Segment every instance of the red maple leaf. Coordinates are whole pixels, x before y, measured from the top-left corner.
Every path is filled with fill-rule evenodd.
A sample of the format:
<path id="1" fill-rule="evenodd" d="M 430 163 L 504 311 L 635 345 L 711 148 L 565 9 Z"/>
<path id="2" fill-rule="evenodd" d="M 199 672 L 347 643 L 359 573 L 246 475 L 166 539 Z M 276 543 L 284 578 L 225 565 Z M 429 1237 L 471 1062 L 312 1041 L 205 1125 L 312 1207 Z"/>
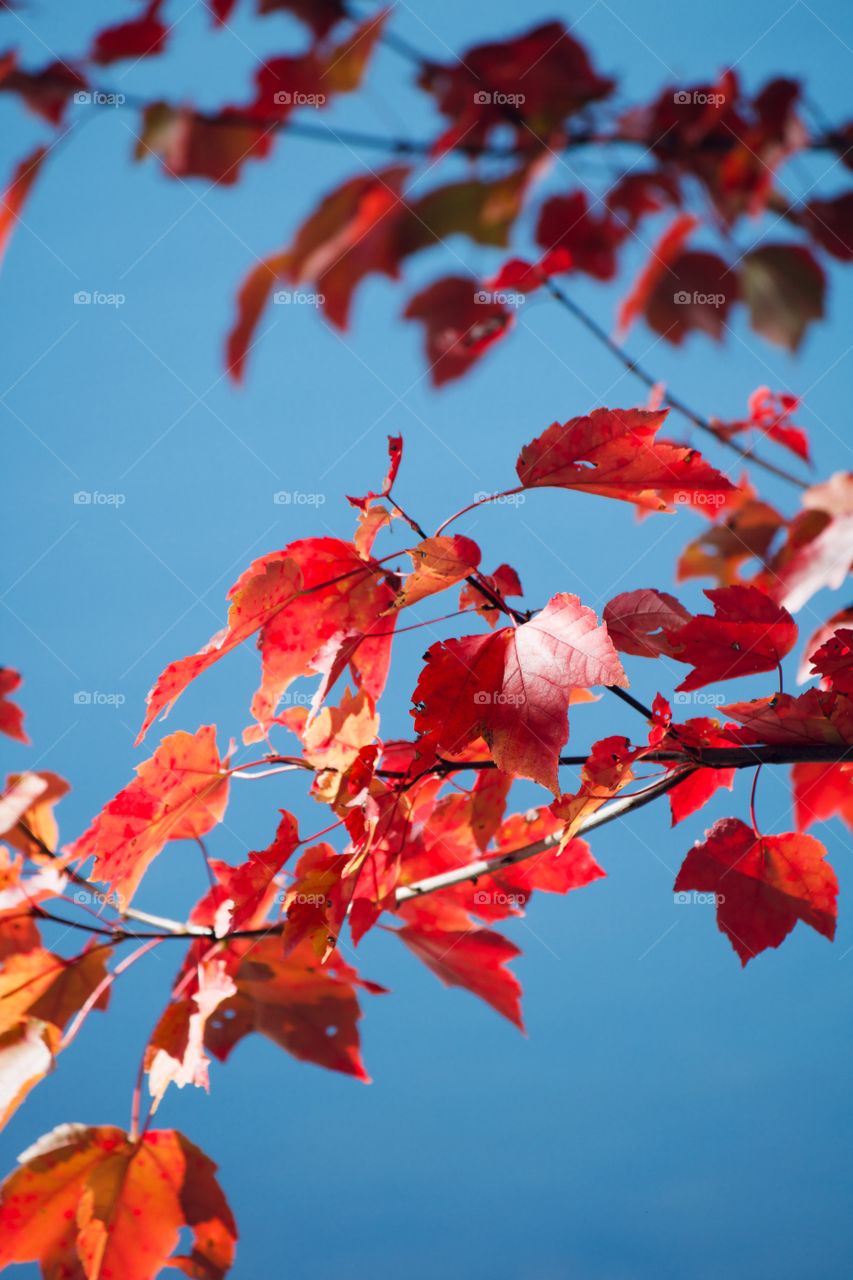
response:
<path id="1" fill-rule="evenodd" d="M 671 511 L 670 500 L 685 502 L 698 495 L 721 497 L 734 487 L 693 449 L 654 438 L 667 416 L 667 411 L 599 409 L 561 424 L 555 423 L 521 451 L 516 468 L 522 487 L 560 487 L 632 502 L 653 511 Z"/>
<path id="2" fill-rule="evenodd" d="M 29 744 L 29 739 L 24 729 L 24 714 L 20 707 L 9 699 L 7 695 L 17 690 L 21 683 L 21 677 L 19 673 L 10 668 L 0 668 L 0 731 L 24 744 Z"/>
<path id="3" fill-rule="evenodd" d="M 558 794 L 557 758 L 568 737 L 568 707 L 572 689 L 601 685 L 626 686 L 628 682 L 605 627 L 600 625 L 594 613 L 571 594 L 557 594 L 539 614 L 519 627 L 507 627 L 490 634 L 450 640 L 431 646 L 414 695 L 416 728 L 433 750 L 454 754 L 479 737 L 485 738 L 494 762 L 506 772 L 536 780 Z"/>
<path id="4" fill-rule="evenodd" d="M 426 334 L 426 356 L 433 385 L 438 386 L 461 376 L 482 356 L 487 349 L 506 334 L 514 322 L 514 317 L 502 301 L 494 301 L 490 292 L 480 289 L 473 278 L 453 276 L 439 279 L 410 299 L 403 317 L 423 322 Z"/>
<path id="5" fill-rule="evenodd" d="M 816 839 L 796 832 L 761 837 L 739 819 L 725 818 L 715 824 L 706 835 L 706 839 L 689 852 L 677 876 L 674 889 L 677 894 L 692 891 L 715 894 L 718 926 L 728 937 L 743 965 L 765 948 L 778 947 L 800 919 L 832 941 L 835 934 L 838 885 L 834 870 L 825 860 L 826 850 Z"/>
<path id="6" fill-rule="evenodd" d="M 714 606 L 714 616 L 697 615 L 679 628 L 667 632 L 673 658 L 695 667 L 677 688 L 686 692 L 714 682 L 775 669 L 796 642 L 798 629 L 790 614 L 757 588 L 748 586 L 734 586 L 709 590 L 704 593 Z"/>

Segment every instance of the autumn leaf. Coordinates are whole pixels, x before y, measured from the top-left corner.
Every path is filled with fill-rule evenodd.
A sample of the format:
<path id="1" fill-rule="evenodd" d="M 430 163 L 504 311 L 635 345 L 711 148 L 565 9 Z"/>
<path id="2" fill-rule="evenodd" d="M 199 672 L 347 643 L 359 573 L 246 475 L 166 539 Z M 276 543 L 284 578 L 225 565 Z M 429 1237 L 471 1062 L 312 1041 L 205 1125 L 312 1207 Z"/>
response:
<path id="1" fill-rule="evenodd" d="M 837 590 L 844 582 L 853 564 L 853 475 L 839 471 L 827 481 L 806 490 L 802 497 L 803 509 L 788 525 L 786 541 L 773 556 L 768 566 L 760 575 L 761 586 L 775 599 L 793 612 L 798 612 L 819 589 L 826 587 Z"/>
<path id="2" fill-rule="evenodd" d="M 548 22 L 502 42 L 479 45 L 466 50 L 450 64 L 424 63 L 419 80 L 420 86 L 435 95 L 437 108 L 451 123 L 433 147 L 438 152 L 484 144 L 496 128 L 514 127 L 519 148 L 533 148 L 541 137 L 546 138 L 570 116 L 589 103 L 609 96 L 615 82 L 597 74 L 584 48 L 568 32 L 561 22 Z"/>
<path id="3" fill-rule="evenodd" d="M 328 688 L 348 664 L 358 684 L 374 698 L 380 695 L 386 679 L 395 619 L 383 617 L 397 595 L 398 583 L 392 575 L 385 575 L 375 561 L 361 556 L 352 544 L 335 538 L 304 539 L 254 562 L 228 592 L 230 603 L 227 626 L 197 653 L 167 665 L 149 694 L 147 714 L 137 741 L 141 740 L 157 715 L 169 708 L 192 680 L 258 630 L 262 663 L 262 683 L 252 703 L 252 712 L 263 729 L 272 723 L 279 698 L 296 677 L 322 674 Z"/>
<path id="4" fill-rule="evenodd" d="M 151 0 L 138 18 L 100 31 L 95 40 L 90 56 L 91 60 L 101 65 L 107 65 L 123 59 L 137 60 L 163 52 L 169 30 L 158 16 L 164 0 Z"/>
<path id="5" fill-rule="evenodd" d="M 21 675 L 10 668 L 0 668 L 0 732 L 24 744 L 29 746 L 29 739 L 24 729 L 24 712 L 8 696 L 19 688 L 21 684 Z"/>
<path id="6" fill-rule="evenodd" d="M 715 894 L 718 926 L 726 934 L 743 965 L 765 948 L 778 947 L 800 919 L 832 941 L 836 924 L 838 883 L 832 867 L 825 860 L 826 849 L 814 838 L 794 832 L 762 837 L 738 819 L 727 818 L 717 822 L 688 854 L 676 878 L 674 893 L 697 892 Z"/>
<path id="7" fill-rule="evenodd" d="M 618 594 L 604 608 L 603 616 L 610 638 L 617 650 L 636 656 L 655 658 L 663 654 L 672 656 L 672 647 L 666 632 L 688 621 L 691 615 L 677 599 L 668 593 L 649 588 Z"/>
<path id="8" fill-rule="evenodd" d="M 248 354 L 255 344 L 254 335 L 263 312 L 276 284 L 286 279 L 290 261 L 288 253 L 279 253 L 255 265 L 241 284 L 237 297 L 237 317 L 226 339 L 226 369 L 236 383 L 242 381 Z"/>
<path id="9" fill-rule="evenodd" d="M 522 988 L 516 977 L 505 966 L 521 952 L 510 941 L 497 932 L 485 929 L 448 930 L 424 925 L 407 925 L 393 931 L 409 948 L 445 985 L 461 987 L 478 996 L 523 1031 L 520 1001 Z"/>
<path id="10" fill-rule="evenodd" d="M 805 247 L 789 244 L 765 244 L 743 256 L 740 273 L 741 293 L 749 309 L 751 327 L 772 342 L 794 351 L 798 350 L 809 323 L 824 316 L 825 274 L 811 252 Z"/>
<path id="11" fill-rule="evenodd" d="M 13 232 L 21 218 L 22 211 L 48 150 L 46 147 L 40 147 L 17 165 L 11 180 L 0 201 L 0 266 L 3 261 Z"/>
<path id="12" fill-rule="evenodd" d="M 206 116 L 185 107 L 175 107 L 165 102 L 155 102 L 146 107 L 134 154 L 137 160 L 143 160 L 152 155 L 159 157 L 165 174 L 178 179 L 199 178 L 225 186 L 233 185 L 240 179 L 243 165 L 250 159 L 264 159 L 271 153 L 274 136 L 270 125 L 256 124 L 235 108 L 226 108 L 216 115 Z"/>
<path id="13" fill-rule="evenodd" d="M 550 807 L 551 813 L 563 823 L 560 845 L 561 852 L 576 834 L 585 819 L 634 780 L 633 763 L 646 752 L 644 747 L 633 748 L 625 736 L 614 735 L 598 741 L 594 744 L 581 772 L 581 784 L 577 793 L 562 795 Z"/>
<path id="14" fill-rule="evenodd" d="M 230 931 L 255 927 L 263 921 L 271 905 L 276 889 L 275 878 L 299 844 L 297 820 L 287 810 L 281 810 L 279 823 L 273 841 L 265 850 L 250 852 L 244 863 L 234 866 L 212 858 L 208 865 L 216 883 L 192 911 L 191 923 L 213 929 L 218 937 Z"/>
<path id="15" fill-rule="evenodd" d="M 481 575 L 481 580 L 488 590 L 503 601 L 508 597 L 518 597 L 523 595 L 522 585 L 516 572 L 510 565 L 500 564 L 493 574 Z M 470 583 L 466 583 L 461 590 L 459 600 L 459 610 L 475 609 L 492 629 L 501 618 L 501 611 L 485 594 Z"/>
<path id="16" fill-rule="evenodd" d="M 412 605 L 459 582 L 474 572 L 479 565 L 481 557 L 480 548 L 470 539 L 460 535 L 440 535 L 423 540 L 409 551 L 413 564 L 413 572 L 405 579 L 393 606 L 397 609 Z"/>
<path id="17" fill-rule="evenodd" d="M 149 1131 L 136 1141 L 117 1128 L 64 1124 L 42 1138 L 20 1157 L 20 1168 L 6 1179 L 0 1191 L 0 1266 L 15 1262 L 41 1262 L 43 1276 L 119 1277 L 123 1280 L 152 1280 L 169 1264 L 203 1280 L 221 1280 L 231 1265 L 237 1233 L 233 1218 L 215 1177 L 216 1167 L 201 1151 L 176 1131 Z M 193 1230 L 192 1253 L 189 1258 L 171 1258 L 184 1226 Z"/>
<path id="18" fill-rule="evenodd" d="M 5 956 L 0 974 L 0 1129 L 4 1125 L 33 1087 L 53 1069 L 61 1046 L 62 1033 L 68 1021 L 94 998 L 94 1008 L 105 1009 L 108 1001 L 105 961 L 107 953 L 103 947 L 89 947 L 78 956 L 66 959 L 42 948 L 37 941 L 35 946 Z"/>
<path id="19" fill-rule="evenodd" d="M 384 990 L 374 984 L 361 981 L 355 971 L 336 956 L 322 965 L 309 946 L 303 946 L 285 957 L 279 937 L 272 936 L 232 943 L 229 950 L 236 959 L 231 971 L 238 992 L 218 1008 L 205 1025 L 205 1046 L 218 1059 L 224 1061 L 238 1042 L 251 1032 L 261 1033 L 299 1059 L 357 1077 L 365 1083 L 369 1080 L 361 1060 L 358 1027 L 361 1014 L 356 995 L 358 985 L 377 995 Z"/>
<path id="20" fill-rule="evenodd" d="M 507 333 L 514 323 L 514 317 L 503 302 L 493 300 L 491 294 L 478 288 L 477 282 L 471 277 L 450 276 L 439 279 L 415 295 L 409 302 L 403 314 L 405 319 L 419 320 L 424 325 L 426 338 L 426 356 L 433 385 L 438 387 L 465 374 L 487 349 Z"/>
<path id="21" fill-rule="evenodd" d="M 5 792 L 0 797 L 0 832 L 7 842 L 33 860 L 38 861 L 57 851 L 59 842 L 59 828 L 53 812 L 54 807 L 70 790 L 69 784 L 58 775 L 50 771 L 8 775 Z"/>
<path id="22" fill-rule="evenodd" d="M 605 628 L 575 595 L 557 594 L 537 616 L 517 628 L 507 627 L 488 635 L 449 640 L 431 646 L 413 697 L 415 726 L 433 750 L 454 754 L 480 736 L 485 739 L 494 762 L 506 772 L 533 779 L 558 794 L 557 760 L 568 735 L 568 708 L 571 689 L 602 685 L 627 686 L 627 679 Z"/>
<path id="23" fill-rule="evenodd" d="M 7 57 L 0 57 L 0 91 L 17 93 L 32 112 L 53 126 L 59 126 L 62 122 L 68 102 L 76 92 L 87 91 L 87 82 L 81 73 L 66 60 L 54 60 L 37 71 L 26 71 L 16 65 L 16 56 L 12 54 Z"/>
<path id="24" fill-rule="evenodd" d="M 667 631 L 672 656 L 678 661 L 695 667 L 678 687 L 680 691 L 690 691 L 718 681 L 775 669 L 797 641 L 798 629 L 790 614 L 763 592 L 751 586 L 734 586 L 709 590 L 704 593 L 714 606 L 714 616 L 697 615 L 677 629 Z"/>
<path id="25" fill-rule="evenodd" d="M 570 261 L 570 268 L 584 272 L 599 280 L 606 281 L 614 277 L 617 265 L 616 250 L 627 235 L 627 230 L 606 208 L 599 214 L 588 211 L 587 198 L 583 191 L 577 191 L 565 196 L 551 196 L 542 206 L 536 230 L 536 242 L 545 252 L 552 270 L 554 259 L 549 256 L 562 251 Z"/>
<path id="26" fill-rule="evenodd" d="M 194 735 L 180 731 L 164 738 L 152 757 L 136 767 L 137 777 L 108 803 L 86 831 L 67 851 L 75 859 L 95 858 L 92 878 L 112 887 L 123 910 L 131 900 L 150 863 L 170 840 L 200 839 L 222 820 L 229 797 L 228 759 L 218 756 L 214 725 L 201 727 Z"/>
<path id="27" fill-rule="evenodd" d="M 192 993 L 169 1003 L 159 1021 L 146 1048 L 144 1065 L 149 1077 L 149 1088 L 153 1102 L 152 1113 L 157 1109 L 170 1083 L 182 1089 L 187 1083 L 208 1090 L 208 1060 L 204 1052 L 204 1036 L 207 1023 L 218 1007 L 236 993 L 236 986 L 228 974 L 225 960 L 214 958 L 198 964 Z"/>
<path id="28" fill-rule="evenodd" d="M 740 730 L 728 726 L 727 733 L 732 742 L 802 745 L 808 744 L 841 746 L 853 745 L 853 701 L 847 696 L 814 688 L 798 696 L 781 693 L 771 697 L 724 705 L 719 710 L 743 726 Z"/>
<path id="29" fill-rule="evenodd" d="M 348 15 L 343 0 L 258 0 L 257 8 L 260 15 L 281 11 L 288 11 L 308 25 L 315 36 L 320 39 L 326 36 L 336 23 Z"/>
<path id="30" fill-rule="evenodd" d="M 810 762 L 799 762 L 793 765 L 792 778 L 797 829 L 806 830 L 815 822 L 837 817 L 843 820 L 853 832 L 853 761 L 845 763 L 825 764 Z"/>
<path id="31" fill-rule="evenodd" d="M 839 693 L 853 694 L 853 630 L 842 628 L 835 632 L 810 658 L 814 674 L 821 676 L 825 686 Z"/>
<path id="32" fill-rule="evenodd" d="M 571 419 L 563 424 L 555 423 L 521 451 L 516 469 L 523 488 L 552 487 L 571 489 L 632 502 L 652 511 L 672 511 L 671 500 L 685 502 L 698 495 L 722 495 L 734 488 L 728 480 L 713 468 L 693 449 L 653 439 L 667 416 L 667 411 L 596 409 L 588 416 Z"/>

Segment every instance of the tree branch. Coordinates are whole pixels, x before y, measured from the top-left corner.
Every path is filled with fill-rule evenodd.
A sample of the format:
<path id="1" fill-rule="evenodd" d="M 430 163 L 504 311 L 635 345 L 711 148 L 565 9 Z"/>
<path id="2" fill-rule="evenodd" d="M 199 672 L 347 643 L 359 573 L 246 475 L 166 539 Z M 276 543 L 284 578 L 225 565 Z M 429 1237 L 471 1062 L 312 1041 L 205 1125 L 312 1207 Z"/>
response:
<path id="1" fill-rule="evenodd" d="M 666 392 L 663 398 L 665 404 L 679 413 L 699 429 L 713 437 L 717 442 L 738 455 L 745 461 L 750 462 L 781 479 L 801 489 L 807 488 L 807 482 L 760 455 L 752 448 L 743 448 L 733 440 L 719 433 L 708 419 L 693 409 L 676 395 Z M 595 320 L 552 280 L 548 279 L 545 284 L 552 297 L 576 318 L 623 366 L 627 371 L 637 378 L 650 390 L 660 383 L 647 370 L 625 352 Z"/>

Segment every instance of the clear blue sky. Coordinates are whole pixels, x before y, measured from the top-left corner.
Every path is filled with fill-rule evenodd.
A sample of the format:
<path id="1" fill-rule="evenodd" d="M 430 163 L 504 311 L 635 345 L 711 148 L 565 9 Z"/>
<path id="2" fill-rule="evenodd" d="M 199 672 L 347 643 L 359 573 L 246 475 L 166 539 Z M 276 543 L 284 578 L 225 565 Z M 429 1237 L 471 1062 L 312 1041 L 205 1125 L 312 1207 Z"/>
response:
<path id="1" fill-rule="evenodd" d="M 850 1006 L 853 995 L 853 888 L 847 832 L 835 823 L 822 831 L 841 882 L 841 921 L 834 947 L 801 925 L 784 946 L 742 969 L 705 907 L 675 906 L 670 888 L 682 856 L 715 815 L 746 812 L 745 779 L 735 793 L 671 833 L 662 807 L 601 831 L 593 847 L 609 878 L 566 899 L 540 898 L 510 932 L 521 946 L 528 1039 L 465 993 L 447 991 L 385 934 L 367 938 L 358 966 L 394 994 L 365 1000 L 364 1045 L 370 1088 L 296 1062 L 258 1038 L 243 1044 L 226 1069 L 213 1068 L 211 1094 L 172 1090 L 159 1114 L 216 1158 L 243 1235 L 234 1276 L 511 1280 L 825 1279 L 850 1275 Z M 3 767 L 55 768 L 75 786 L 61 813 L 64 837 L 71 840 L 146 754 L 132 748 L 147 688 L 167 661 L 194 649 L 222 624 L 224 590 L 253 556 L 300 536 L 352 530 L 344 493 L 362 493 L 382 476 L 386 433 L 406 436 L 400 496 L 429 527 L 477 493 L 509 484 L 518 447 L 558 417 L 639 402 L 637 387 L 559 308 L 531 302 L 514 335 L 464 380 L 436 394 L 427 386 L 418 331 L 399 322 L 400 287 L 374 278 L 359 292 L 350 333 L 336 336 L 307 308 L 274 308 L 240 392 L 223 379 L 221 351 L 237 284 L 255 259 L 281 246 L 320 194 L 377 157 L 283 138 L 271 163 L 250 166 L 232 191 L 164 180 L 154 163 L 133 164 L 134 114 L 78 108 L 75 127 L 43 171 L 0 277 L 2 418 L 5 447 L 2 661 L 22 670 L 32 749 L 0 746 Z M 401 3 L 393 27 L 435 58 L 555 15 L 572 22 L 602 71 L 618 75 L 626 104 L 681 78 L 691 83 L 733 64 L 752 89 L 777 72 L 799 76 L 830 121 L 850 115 L 853 14 L 841 0 L 692 6 L 622 0 L 528 8 L 435 1 L 417 11 Z M 620 589 L 672 585 L 675 555 L 702 523 L 688 514 L 636 524 L 630 507 L 562 494 L 536 494 L 520 510 L 488 509 L 458 527 L 482 544 L 487 567 L 509 559 L 534 603 L 567 589 L 597 609 Z M 758 383 L 804 393 L 819 475 L 850 466 L 848 276 L 833 269 L 829 317 L 793 360 L 749 333 L 739 316 L 722 350 L 698 336 L 677 352 L 638 326 L 629 344 L 675 390 L 710 415 L 737 416 Z M 97 1017 L 0 1138 L 4 1171 L 21 1149 L 62 1120 L 126 1124 L 141 1041 L 158 1015 L 178 955 L 164 947 L 118 985 L 109 1017 Z M 234 30 L 211 35 L 201 3 L 188 4 L 167 58 L 101 77 L 126 91 L 214 105 L 245 99 L 257 54 L 299 47 L 300 28 L 281 17 L 235 20 Z M 381 50 L 363 97 L 336 105 L 330 121 L 427 137 L 439 125 L 405 64 Z M 90 33 L 133 7 L 35 1 L 3 19 L 3 45 L 22 44 L 33 63 L 84 52 Z M 235 786 L 231 810 L 211 846 L 232 862 L 269 841 L 278 806 L 293 808 L 308 831 L 323 825 L 323 814 L 289 777 Z M 169 720 L 170 729 L 216 721 L 223 743 L 244 726 L 257 663 L 247 646 L 188 691 Z M 197 850 L 177 845 L 162 855 L 138 896 L 143 907 L 180 910 L 203 890 Z M 405 293 L 465 263 L 487 274 L 499 259 L 460 240 L 411 262 Z M 401 639 L 383 728 L 403 733 L 425 634 Z M 46 131 L 6 98 L 0 104 L 3 173 Z M 785 771 L 764 771 L 758 811 L 768 831 L 791 827 Z M 825 156 L 799 159 L 789 181 L 830 195 L 850 184 L 840 166 Z M 573 716 L 573 743 L 634 728 L 629 714 L 607 705 Z M 608 182 L 609 164 L 587 153 L 551 176 L 553 190 Z M 609 328 L 620 287 L 577 284 L 577 295 Z M 637 695 L 650 698 L 667 674 L 637 660 L 630 665 Z M 824 593 L 800 617 L 805 633 L 846 600 Z M 123 307 L 73 305 L 77 290 L 125 294 Z M 320 508 L 274 505 L 277 490 L 323 494 Z M 123 505 L 74 505 L 77 491 L 123 495 Z M 74 703 L 78 691 L 122 696 L 124 704 Z M 765 691 L 761 681 L 727 686 L 732 697 Z M 789 492 L 770 484 L 765 493 L 791 510 Z M 463 172 L 452 159 L 431 180 Z M 699 588 L 680 592 L 695 607 Z"/>

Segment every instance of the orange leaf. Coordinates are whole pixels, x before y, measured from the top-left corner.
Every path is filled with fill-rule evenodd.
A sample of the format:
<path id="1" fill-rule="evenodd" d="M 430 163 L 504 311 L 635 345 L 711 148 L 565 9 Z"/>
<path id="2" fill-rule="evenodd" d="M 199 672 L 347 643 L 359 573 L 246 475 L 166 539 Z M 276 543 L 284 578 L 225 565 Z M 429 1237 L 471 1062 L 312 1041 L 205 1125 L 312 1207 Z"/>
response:
<path id="1" fill-rule="evenodd" d="M 63 1125 L 41 1139 L 20 1158 L 21 1167 L 6 1180 L 0 1193 L 0 1264 L 41 1261 L 43 1275 L 128 1280 L 153 1280 L 168 1263 L 204 1280 L 220 1280 L 231 1265 L 237 1233 L 233 1218 L 215 1177 L 216 1166 L 179 1132 L 151 1130 L 136 1142 L 118 1128 Z M 192 1228 L 194 1248 L 190 1259 L 170 1258 L 183 1227 Z"/>
<path id="2" fill-rule="evenodd" d="M 214 726 L 202 726 L 194 735 L 181 731 L 164 738 L 152 757 L 136 767 L 137 777 L 108 803 L 86 831 L 67 851 L 73 858 L 96 858 L 92 878 L 112 886 L 124 910 L 151 862 L 170 840 L 203 838 L 223 817 L 228 800 L 227 760 L 218 756 Z"/>

